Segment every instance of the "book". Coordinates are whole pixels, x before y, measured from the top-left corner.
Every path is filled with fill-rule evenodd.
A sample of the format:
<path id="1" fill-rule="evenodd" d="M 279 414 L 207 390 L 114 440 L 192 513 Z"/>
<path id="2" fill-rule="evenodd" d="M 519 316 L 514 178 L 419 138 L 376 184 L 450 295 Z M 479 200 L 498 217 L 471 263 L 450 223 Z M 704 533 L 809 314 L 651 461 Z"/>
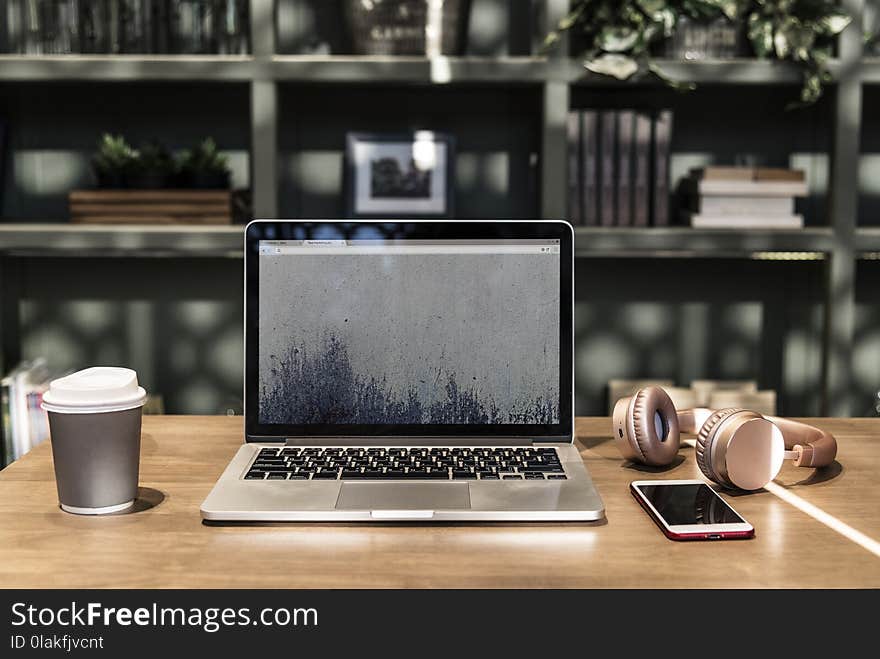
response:
<path id="1" fill-rule="evenodd" d="M 11 407 L 10 389 L 11 381 L 9 377 L 0 378 L 0 469 L 11 463 L 14 459 L 14 454 L 12 438 Z"/>
<path id="2" fill-rule="evenodd" d="M 696 181 L 696 193 L 705 196 L 723 196 L 727 197 L 736 196 L 763 197 L 802 197 L 808 195 L 808 189 L 805 181 L 754 180 L 747 181 L 743 180 L 709 180 L 703 179 Z"/>
<path id="3" fill-rule="evenodd" d="M 583 224 L 583 216 L 581 202 L 581 159 L 580 155 L 581 141 L 581 116 L 579 112 L 573 111 L 568 113 L 567 124 L 567 150 L 568 154 L 567 165 L 567 176 L 568 184 L 567 189 L 568 219 L 571 224 L 576 225 Z"/>
<path id="4" fill-rule="evenodd" d="M 720 195 L 716 196 L 700 196 L 695 198 L 696 202 L 693 210 L 706 215 L 721 215 L 725 214 L 738 215 L 746 214 L 769 215 L 790 215 L 795 213 L 795 198 L 790 196 L 753 196 Z"/>
<path id="5" fill-rule="evenodd" d="M 649 225 L 651 200 L 651 161 L 652 149 L 651 145 L 652 119 L 648 114 L 639 112 L 635 114 L 634 139 L 633 184 L 633 210 L 632 225 L 645 227 Z"/>
<path id="6" fill-rule="evenodd" d="M 615 170 L 617 131 L 617 113 L 613 111 L 603 111 L 600 115 L 600 143 L 599 147 L 600 153 L 600 192 L 599 196 L 600 214 L 600 224 L 607 227 L 616 225 L 615 189 L 616 175 Z"/>
<path id="7" fill-rule="evenodd" d="M 10 0 L 6 3 L 5 12 L 6 52 L 13 54 L 24 54 L 24 20 L 22 0 Z"/>
<path id="8" fill-rule="evenodd" d="M 751 167 L 729 166 L 716 166 L 715 165 L 691 170 L 691 174 L 694 178 L 698 178 L 704 180 L 753 180 L 755 177 L 755 168 Z"/>
<path id="9" fill-rule="evenodd" d="M 670 193 L 669 166 L 672 129 L 672 110 L 661 110 L 655 118 L 654 124 L 653 195 L 652 193 L 653 221 L 654 226 L 667 226 L 669 222 Z"/>
<path id="10" fill-rule="evenodd" d="M 22 27 L 21 4 L 20 0 L 9 0 L 3 10 L 4 14 L 4 52 L 10 53 L 16 55 L 22 53 Z"/>
<path id="11" fill-rule="evenodd" d="M 581 189 L 581 206 L 584 225 L 595 226 L 599 224 L 598 165 L 599 161 L 598 114 L 596 110 L 586 110 L 581 113 L 581 156 L 582 160 L 581 169 L 582 182 Z"/>
<path id="12" fill-rule="evenodd" d="M 805 181 L 805 172 L 802 170 L 796 170 L 776 168 L 759 167 L 755 169 L 755 180 L 794 181 L 800 182 Z"/>
<path id="13" fill-rule="evenodd" d="M 41 407 L 43 393 L 47 390 L 50 379 L 49 372 L 43 359 L 22 362 L 0 381 L 0 404 L 2 404 L 2 456 L 4 464 L 8 464 L 24 455 L 32 448 L 49 437 L 49 429 L 47 415 Z"/>
<path id="14" fill-rule="evenodd" d="M 692 178 L 703 180 L 736 181 L 787 181 L 796 182 L 805 181 L 805 172 L 801 170 L 795 170 L 782 168 L 760 167 L 720 166 L 713 165 L 701 168 L 691 169 Z"/>
<path id="15" fill-rule="evenodd" d="M 634 149 L 635 113 L 629 109 L 618 112 L 617 158 L 616 177 L 616 199 L 617 221 L 619 226 L 633 226 L 633 171 Z"/>
<path id="16" fill-rule="evenodd" d="M 7 124 L 0 116 L 0 181 L 5 181 L 5 164 L 7 160 L 6 147 Z M 3 217 L 3 208 L 4 186 L 0 186 L 0 217 Z"/>
<path id="17" fill-rule="evenodd" d="M 237 55 L 249 53 L 249 37 L 247 27 L 247 1 L 239 0 L 220 0 L 220 4 L 217 14 L 216 21 L 217 25 L 216 30 L 217 52 L 221 54 Z M 282 3 L 276 3 L 280 9 Z"/>
<path id="18" fill-rule="evenodd" d="M 691 214 L 690 219 L 690 224 L 693 228 L 716 229 L 724 229 L 733 228 L 742 229 L 746 228 L 767 229 L 798 229 L 804 227 L 803 215 L 717 215 Z"/>

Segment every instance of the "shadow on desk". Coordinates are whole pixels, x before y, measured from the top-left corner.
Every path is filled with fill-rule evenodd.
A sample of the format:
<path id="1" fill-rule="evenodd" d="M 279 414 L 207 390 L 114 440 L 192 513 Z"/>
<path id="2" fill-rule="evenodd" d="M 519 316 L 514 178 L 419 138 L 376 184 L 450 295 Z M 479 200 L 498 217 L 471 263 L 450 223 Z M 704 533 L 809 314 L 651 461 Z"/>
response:
<path id="1" fill-rule="evenodd" d="M 138 495 L 133 506 L 126 510 L 113 514 L 116 515 L 131 515 L 141 513 L 156 508 L 164 502 L 166 495 L 162 492 L 153 488 L 145 487 L 138 487 Z"/>

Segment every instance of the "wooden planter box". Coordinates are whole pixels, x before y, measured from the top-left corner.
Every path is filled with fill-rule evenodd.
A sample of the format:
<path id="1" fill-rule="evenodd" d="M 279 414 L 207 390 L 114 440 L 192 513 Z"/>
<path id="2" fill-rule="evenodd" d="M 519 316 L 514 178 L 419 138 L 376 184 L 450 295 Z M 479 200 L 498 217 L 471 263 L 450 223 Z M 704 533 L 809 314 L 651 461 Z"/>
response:
<path id="1" fill-rule="evenodd" d="M 83 190 L 71 191 L 69 195 L 70 222 L 94 224 L 188 224 L 211 225 L 231 224 L 234 212 L 234 197 L 236 193 L 230 190 Z"/>

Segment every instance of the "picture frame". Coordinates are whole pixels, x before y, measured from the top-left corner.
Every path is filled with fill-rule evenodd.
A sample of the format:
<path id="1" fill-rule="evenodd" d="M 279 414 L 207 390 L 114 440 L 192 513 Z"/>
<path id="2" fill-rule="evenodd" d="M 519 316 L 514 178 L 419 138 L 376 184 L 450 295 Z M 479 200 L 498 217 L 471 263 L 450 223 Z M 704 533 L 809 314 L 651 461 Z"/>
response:
<path id="1" fill-rule="evenodd" d="M 382 219 L 420 218 L 443 219 L 454 217 L 454 173 L 455 141 L 452 135 L 426 130 L 418 130 L 406 133 L 375 133 L 351 132 L 347 134 L 345 165 L 346 193 L 346 213 L 348 218 Z"/>

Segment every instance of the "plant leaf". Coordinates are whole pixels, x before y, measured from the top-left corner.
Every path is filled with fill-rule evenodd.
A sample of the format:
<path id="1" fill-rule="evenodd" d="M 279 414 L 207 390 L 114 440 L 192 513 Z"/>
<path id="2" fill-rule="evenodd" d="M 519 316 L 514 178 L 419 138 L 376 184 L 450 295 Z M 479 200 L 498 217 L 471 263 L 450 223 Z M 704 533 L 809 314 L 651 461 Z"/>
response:
<path id="1" fill-rule="evenodd" d="M 818 24 L 820 31 L 824 34 L 831 36 L 836 35 L 843 31 L 852 21 L 851 17 L 843 14 L 830 14 L 819 19 Z"/>
<path id="2" fill-rule="evenodd" d="M 586 7 L 587 2 L 581 2 L 560 21 L 558 26 L 560 30 L 568 30 L 574 25 L 583 13 Z"/>
<path id="3" fill-rule="evenodd" d="M 610 53 L 620 53 L 628 51 L 635 45 L 639 38 L 639 32 L 633 29 L 626 27 L 609 26 L 603 29 L 599 35 L 596 42 L 598 47 L 603 50 Z"/>
<path id="4" fill-rule="evenodd" d="M 760 58 L 766 58 L 773 53 L 773 26 L 771 21 L 764 18 L 757 14 L 752 14 L 749 19 L 748 26 L 748 37 L 756 54 Z"/>
<path id="5" fill-rule="evenodd" d="M 666 7 L 668 3 L 666 0 L 637 0 L 636 4 L 643 12 L 649 16 L 653 16 L 653 15 Z"/>
<path id="6" fill-rule="evenodd" d="M 633 76 L 639 69 L 638 63 L 633 59 L 624 55 L 616 54 L 605 54 L 584 63 L 584 67 L 588 70 L 594 73 L 610 76 L 620 80 L 626 80 Z"/>
<path id="7" fill-rule="evenodd" d="M 696 84 L 692 82 L 676 80 L 667 75 L 659 66 L 652 62 L 648 64 L 648 70 L 660 80 L 677 91 L 692 91 L 696 88 Z"/>

